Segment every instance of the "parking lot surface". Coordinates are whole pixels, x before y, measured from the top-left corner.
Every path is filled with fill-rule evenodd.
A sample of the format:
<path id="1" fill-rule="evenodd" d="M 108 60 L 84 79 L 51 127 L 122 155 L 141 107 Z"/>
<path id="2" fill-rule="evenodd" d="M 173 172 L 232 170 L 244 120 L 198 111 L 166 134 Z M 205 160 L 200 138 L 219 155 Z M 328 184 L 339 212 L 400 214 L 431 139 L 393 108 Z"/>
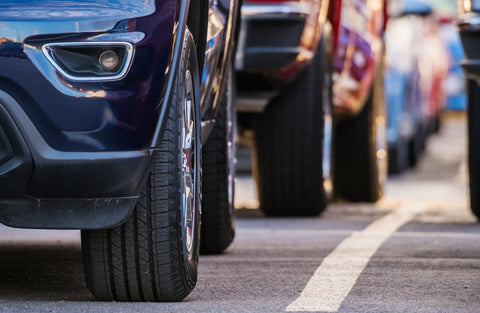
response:
<path id="1" fill-rule="evenodd" d="M 430 139 L 424 157 L 416 169 L 389 180 L 384 198 L 374 205 L 364 204 L 335 203 L 319 218 L 265 218 L 257 208 L 252 177 L 240 176 L 237 185 L 237 201 L 236 240 L 222 256 L 201 256 L 198 285 L 182 303 L 129 303 L 97 302 L 86 288 L 83 273 L 79 231 L 19 230 L 0 226 L 0 312 L 280 312 L 284 311 L 305 312 L 479 312 L 480 294 L 480 227 L 467 208 L 467 181 L 465 164 L 466 132 L 464 115 L 448 115 L 439 135 Z"/>

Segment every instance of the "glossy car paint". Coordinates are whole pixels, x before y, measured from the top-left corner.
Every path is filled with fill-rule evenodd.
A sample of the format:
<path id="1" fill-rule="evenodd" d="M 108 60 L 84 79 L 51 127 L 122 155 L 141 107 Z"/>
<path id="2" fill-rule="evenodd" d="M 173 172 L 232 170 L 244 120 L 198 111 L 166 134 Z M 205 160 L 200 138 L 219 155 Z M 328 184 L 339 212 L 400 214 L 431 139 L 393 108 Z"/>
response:
<path id="1" fill-rule="evenodd" d="M 31 103 L 20 102 L 49 145 L 56 149 L 66 151 L 90 151 L 135 150 L 152 146 L 149 136 L 158 116 L 172 55 L 174 24 L 178 20 L 179 1 L 170 0 L 148 1 L 71 1 L 50 0 L 46 1 L 27 1 L 12 4 L 0 3 L 0 19 L 2 26 L 0 50 L 2 71 L 0 77 L 13 84 L 12 93 L 29 94 Z M 133 43 L 135 51 L 130 70 L 125 78 L 117 82 L 75 82 L 62 76 L 40 52 L 42 46 L 47 43 L 72 42 L 125 41 Z M 211 22 L 208 30 L 206 58 L 202 84 L 202 105 L 204 113 L 214 103 L 209 103 L 222 89 L 219 83 L 222 79 L 217 72 L 223 71 L 221 60 L 227 50 L 225 39 L 232 26 L 227 24 L 229 8 L 219 9 L 212 5 L 209 12 Z M 27 82 L 23 77 L 31 77 Z M 212 118 L 212 113 L 204 119 Z"/>
<path id="2" fill-rule="evenodd" d="M 204 144 L 214 124 L 214 120 L 218 112 L 219 105 L 226 86 L 229 65 L 233 60 L 236 41 L 236 29 L 239 17 L 238 14 L 240 10 L 238 1 L 234 0 L 223 0 L 221 1 L 209 1 L 209 8 L 208 15 L 209 23 L 207 29 L 207 38 L 203 72 L 201 78 L 201 100 L 202 142 Z"/>
<path id="3" fill-rule="evenodd" d="M 136 150 L 152 146 L 150 139 L 153 124 L 157 120 L 168 68 L 172 55 L 174 24 L 178 16 L 179 2 L 171 0 L 147 1 L 110 1 L 106 2 L 86 1 L 50 1 L 29 1 L 0 4 L 1 37 L 0 52 L 0 87 L 16 98 L 45 140 L 52 148 L 64 151 L 91 151 Z M 43 54 L 41 48 L 45 43 L 65 42 L 118 41 L 127 41 L 134 44 L 134 56 L 130 70 L 123 80 L 115 82 L 72 82 L 61 76 Z"/>
<path id="4" fill-rule="evenodd" d="M 341 10 L 336 9 L 335 12 L 340 15 L 340 20 L 336 29 L 334 28 L 336 43 L 334 54 L 334 84 L 333 88 L 334 96 L 333 100 L 335 108 L 337 114 L 354 114 L 360 111 L 363 107 L 365 100 L 371 91 L 376 67 L 378 65 L 383 53 L 382 40 L 382 35 L 385 23 L 384 10 L 384 4 L 382 0 L 371 1 L 363 0 L 343 0 Z"/>

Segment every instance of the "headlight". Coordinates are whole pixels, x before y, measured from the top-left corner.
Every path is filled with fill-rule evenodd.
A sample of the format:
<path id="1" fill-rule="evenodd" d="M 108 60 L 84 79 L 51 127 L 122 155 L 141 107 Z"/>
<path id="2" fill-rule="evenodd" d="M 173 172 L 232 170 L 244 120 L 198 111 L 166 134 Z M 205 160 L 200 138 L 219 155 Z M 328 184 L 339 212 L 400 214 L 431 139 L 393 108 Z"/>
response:
<path id="1" fill-rule="evenodd" d="M 461 14 L 468 13 L 474 11 L 480 11 L 480 0 L 458 0 L 458 5 L 459 13 Z"/>
<path id="2" fill-rule="evenodd" d="M 133 53 L 133 48 L 132 44 L 125 42 L 70 42 L 66 43 L 56 43 L 46 44 L 41 48 L 47 58 L 57 70 L 67 79 L 73 81 L 106 81 L 119 80 L 125 76 L 129 68 Z"/>

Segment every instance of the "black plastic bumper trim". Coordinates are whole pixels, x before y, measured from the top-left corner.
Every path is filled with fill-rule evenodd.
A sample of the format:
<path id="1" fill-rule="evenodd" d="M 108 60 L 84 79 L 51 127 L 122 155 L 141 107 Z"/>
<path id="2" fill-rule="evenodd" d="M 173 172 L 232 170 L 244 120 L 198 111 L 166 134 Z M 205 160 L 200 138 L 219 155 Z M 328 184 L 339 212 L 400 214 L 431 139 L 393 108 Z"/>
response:
<path id="1" fill-rule="evenodd" d="M 30 152 L 34 164 L 28 190 L 24 190 L 24 194 L 38 198 L 117 198 L 135 196 L 139 194 L 153 157 L 154 149 L 149 149 L 134 151 L 95 152 L 71 152 L 55 150 L 47 144 L 36 128 L 15 99 L 3 91 L 0 91 L 0 103 L 13 119 L 12 128 L 16 127 L 25 140 L 26 146 Z"/>
<path id="2" fill-rule="evenodd" d="M 252 16 L 243 21 L 247 36 L 243 53 L 244 55 L 242 70 L 249 72 L 270 72 L 277 71 L 295 62 L 302 50 L 300 47 L 300 39 L 304 29 L 305 21 L 305 17 L 297 16 L 264 17 L 260 15 L 258 16 Z"/>
<path id="3" fill-rule="evenodd" d="M 2 138 L 4 145 L 8 147 L 9 152 L 6 154 L 7 156 L 2 158 L 2 162 L 0 164 L 0 198 L 23 196 L 28 187 L 32 171 L 32 158 L 25 140 L 16 126 L 13 119 L 5 108 L 0 103 L 0 125 L 4 132 Z"/>
<path id="4" fill-rule="evenodd" d="M 463 61 L 462 60 L 461 65 L 468 78 L 480 81 L 480 60 L 466 60 L 468 61 Z"/>
<path id="5" fill-rule="evenodd" d="M 462 61 L 461 64 L 468 78 L 473 79 L 480 81 L 480 28 L 476 27 L 469 27 L 471 26 L 466 24 L 460 27 L 460 35 L 463 47 L 465 52 L 466 60 Z"/>
<path id="6" fill-rule="evenodd" d="M 0 125 L 0 164 L 4 164 L 14 156 L 13 148 L 12 147 L 5 131 L 1 125 L 1 122 Z"/>
<path id="7" fill-rule="evenodd" d="M 8 226 L 23 228 L 62 229 L 100 229 L 113 227 L 121 224 L 129 217 L 133 210 L 137 197 L 98 199 L 41 199 L 27 197 L 18 199 L 0 201 L 0 222 Z"/>

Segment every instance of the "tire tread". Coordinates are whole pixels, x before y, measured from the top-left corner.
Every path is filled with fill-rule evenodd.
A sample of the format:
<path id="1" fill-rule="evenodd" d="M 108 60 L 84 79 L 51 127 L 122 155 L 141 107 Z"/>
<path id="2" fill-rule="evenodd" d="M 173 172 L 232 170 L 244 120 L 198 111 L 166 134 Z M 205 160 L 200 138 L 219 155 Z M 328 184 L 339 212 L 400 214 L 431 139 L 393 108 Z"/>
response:
<path id="1" fill-rule="evenodd" d="M 231 210 L 228 197 L 228 179 L 229 171 L 228 148 L 227 138 L 228 134 L 228 127 L 227 106 L 229 102 L 227 97 L 232 95 L 228 95 L 226 91 L 221 102 L 215 125 L 209 137 L 202 150 L 202 167 L 203 171 L 202 178 L 202 221 L 201 236 L 200 253 L 205 254 L 217 254 L 223 252 L 233 241 L 235 234 L 233 223 L 233 217 L 230 213 Z"/>
<path id="2" fill-rule="evenodd" d="M 97 299 L 108 301 L 180 301 L 188 295 L 196 284 L 196 268 L 193 274 L 188 271 L 182 253 L 180 206 L 179 174 L 180 170 L 180 149 L 178 139 L 180 135 L 180 108 L 183 80 L 177 80 L 172 104 L 169 109 L 159 148 L 155 153 L 149 175 L 132 214 L 123 225 L 104 230 L 82 230 L 82 247 L 86 280 L 87 286 Z"/>
<path id="3" fill-rule="evenodd" d="M 323 118 L 324 114 L 322 105 L 324 76 L 326 61 L 330 60 L 326 55 L 325 43 L 323 38 L 314 59 L 299 75 L 294 81 L 282 90 L 281 94 L 273 99 L 259 118 L 255 131 L 256 136 L 255 141 L 254 155 L 257 183 L 261 209 L 267 216 L 315 216 L 323 212 L 329 200 L 323 189 L 322 157 L 323 143 Z"/>

